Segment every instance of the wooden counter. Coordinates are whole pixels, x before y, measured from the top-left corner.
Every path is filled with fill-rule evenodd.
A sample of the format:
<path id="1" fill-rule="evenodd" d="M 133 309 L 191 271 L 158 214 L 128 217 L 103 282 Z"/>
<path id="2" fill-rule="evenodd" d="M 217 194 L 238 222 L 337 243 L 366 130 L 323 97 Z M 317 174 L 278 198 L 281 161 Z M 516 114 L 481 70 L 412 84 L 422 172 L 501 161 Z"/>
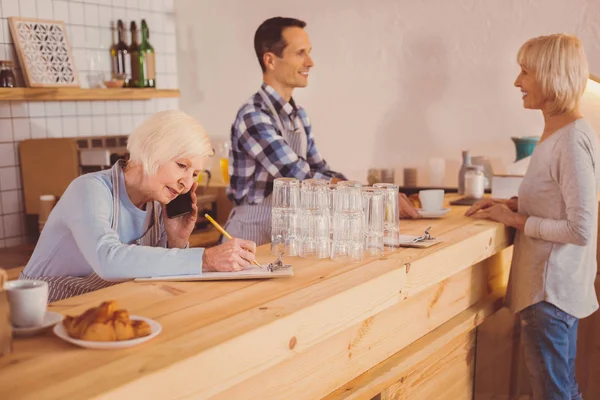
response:
<path id="1" fill-rule="evenodd" d="M 410 398 L 449 399 L 472 398 L 474 364 L 474 328 L 500 308 L 508 270 L 503 252 L 513 243 L 509 230 L 498 224 L 464 218 L 465 207 L 456 207 L 444 219 L 401 222 L 402 233 L 418 234 L 431 224 L 433 236 L 442 238 L 443 243 L 426 249 L 404 249 L 358 263 L 346 265 L 327 260 L 285 259 L 294 265 L 295 276 L 291 278 L 257 281 L 186 283 L 125 283 L 53 304 L 50 309 L 66 314 L 78 314 L 104 300 L 115 299 L 132 313 L 155 319 L 163 325 L 163 332 L 152 341 L 131 349 L 106 351 L 82 349 L 62 341 L 51 333 L 28 339 L 15 339 L 13 354 L 0 359 L 0 399 L 64 399 L 68 398 L 139 399 L 267 399 L 370 398 L 381 393 L 381 398 L 391 398 L 410 389 Z M 272 261 L 266 245 L 258 250 L 260 262 Z"/>

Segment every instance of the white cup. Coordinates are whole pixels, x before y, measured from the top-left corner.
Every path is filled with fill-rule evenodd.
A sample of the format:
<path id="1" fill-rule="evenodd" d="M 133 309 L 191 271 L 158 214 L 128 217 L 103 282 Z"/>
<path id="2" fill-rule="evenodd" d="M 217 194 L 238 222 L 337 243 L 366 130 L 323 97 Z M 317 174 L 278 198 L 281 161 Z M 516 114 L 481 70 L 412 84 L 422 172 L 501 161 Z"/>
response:
<path id="1" fill-rule="evenodd" d="M 422 211 L 438 211 L 442 209 L 444 197 L 444 190 L 421 190 L 419 193 L 419 197 L 422 207 Z"/>
<path id="2" fill-rule="evenodd" d="M 43 322 L 47 307 L 48 295 L 48 286 L 47 282 L 39 280 L 13 280 L 5 283 L 4 288 L 6 291 L 9 302 L 11 324 L 15 327 L 23 328 L 40 326 Z"/>

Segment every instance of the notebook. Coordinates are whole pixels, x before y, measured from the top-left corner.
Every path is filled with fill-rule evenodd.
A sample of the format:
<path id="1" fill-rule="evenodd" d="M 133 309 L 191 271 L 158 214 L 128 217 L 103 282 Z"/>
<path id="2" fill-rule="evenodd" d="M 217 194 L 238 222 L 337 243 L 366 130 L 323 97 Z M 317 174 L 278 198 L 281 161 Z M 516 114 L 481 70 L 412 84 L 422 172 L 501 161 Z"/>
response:
<path id="1" fill-rule="evenodd" d="M 264 265 L 263 268 L 254 267 L 235 272 L 205 272 L 200 275 L 179 275 L 163 276 L 140 278 L 136 278 L 135 281 L 140 282 L 165 281 L 208 281 L 231 280 L 264 279 L 287 277 L 293 276 L 293 271 L 292 267 L 281 269 L 271 272 L 267 269 L 267 265 Z"/>

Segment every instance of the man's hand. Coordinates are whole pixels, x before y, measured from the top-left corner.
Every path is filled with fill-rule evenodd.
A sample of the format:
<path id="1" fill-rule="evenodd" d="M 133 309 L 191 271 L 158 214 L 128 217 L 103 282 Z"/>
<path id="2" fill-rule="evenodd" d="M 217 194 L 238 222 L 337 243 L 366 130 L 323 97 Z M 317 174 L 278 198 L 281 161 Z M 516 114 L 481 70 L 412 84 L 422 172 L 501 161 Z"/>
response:
<path id="1" fill-rule="evenodd" d="M 400 218 L 406 218 L 417 219 L 421 217 L 410 201 L 404 193 L 399 193 L 398 203 L 399 209 Z"/>

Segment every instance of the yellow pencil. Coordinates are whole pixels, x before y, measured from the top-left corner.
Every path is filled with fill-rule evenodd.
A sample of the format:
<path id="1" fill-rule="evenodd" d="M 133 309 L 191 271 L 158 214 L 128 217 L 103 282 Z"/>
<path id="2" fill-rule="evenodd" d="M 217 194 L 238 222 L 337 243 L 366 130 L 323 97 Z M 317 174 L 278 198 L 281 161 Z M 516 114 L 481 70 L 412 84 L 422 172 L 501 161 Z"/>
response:
<path id="1" fill-rule="evenodd" d="M 227 238 L 231 240 L 232 238 L 230 234 L 225 231 L 223 227 L 221 227 L 219 223 L 214 220 L 211 216 L 206 213 L 204 215 L 213 225 L 216 228 Z M 257 266 L 262 268 L 262 265 L 260 264 L 255 260 L 253 260 L 253 263 Z"/>

